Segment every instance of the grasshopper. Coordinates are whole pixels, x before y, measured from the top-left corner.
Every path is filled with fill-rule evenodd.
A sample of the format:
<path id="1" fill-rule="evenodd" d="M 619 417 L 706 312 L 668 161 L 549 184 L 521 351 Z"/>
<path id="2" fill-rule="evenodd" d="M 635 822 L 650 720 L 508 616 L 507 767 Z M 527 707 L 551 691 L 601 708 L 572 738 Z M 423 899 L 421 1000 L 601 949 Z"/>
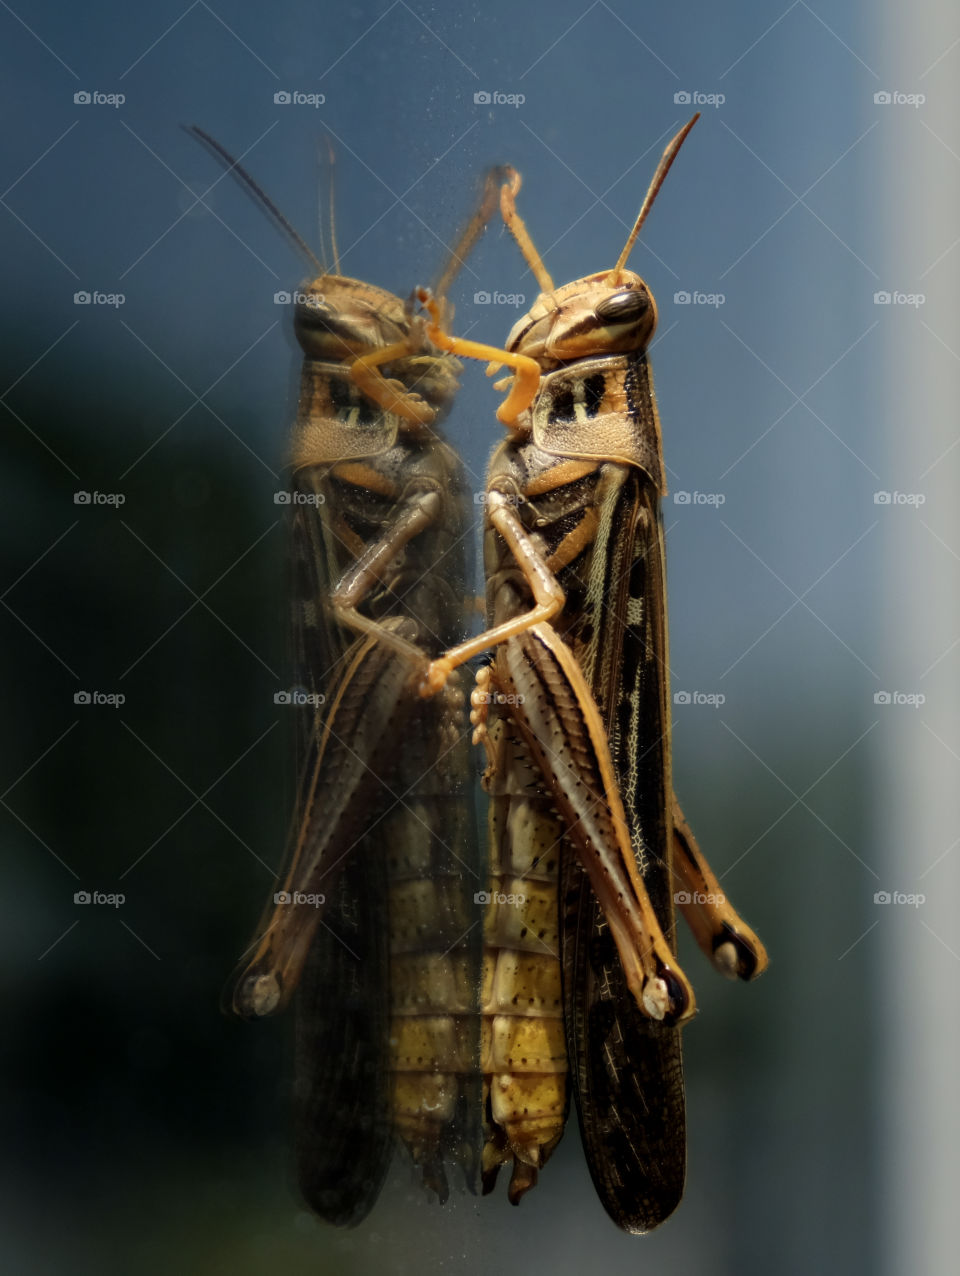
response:
<path id="1" fill-rule="evenodd" d="M 539 283 L 541 294 L 499 350 L 450 336 L 434 301 L 421 290 L 435 346 L 513 369 L 512 393 L 496 414 L 509 433 L 492 454 L 486 489 L 485 559 L 489 629 L 435 659 L 420 689 L 427 698 L 465 661 L 492 647 L 493 661 L 479 673 L 472 717 L 489 760 L 484 784 L 491 796 L 490 911 L 486 926 L 483 1059 L 485 1082 L 484 1187 L 490 1191 L 500 1164 L 513 1162 L 509 1198 L 518 1203 L 561 1136 L 567 1112 L 569 1072 L 590 1171 L 604 1207 L 618 1225 L 631 1232 L 648 1232 L 673 1212 L 682 1194 L 685 1169 L 685 1124 L 680 1029 L 696 1009 L 692 989 L 676 960 L 675 901 L 714 967 L 726 976 L 752 979 L 766 969 L 767 955 L 758 938 L 727 902 L 673 795 L 662 501 L 665 491 L 661 433 L 647 351 L 656 326 L 657 307 L 645 282 L 625 267 L 628 255 L 695 116 L 667 146 L 622 253 L 613 267 L 555 288 L 516 209 L 517 175 L 501 187 L 502 216 Z"/>
<path id="2" fill-rule="evenodd" d="M 238 175 L 311 260 L 317 272 L 300 290 L 293 323 L 304 355 L 297 416 L 289 447 L 293 602 L 291 624 L 297 695 L 297 792 L 287 859 L 253 941 L 225 994 L 225 1009 L 249 1020 L 272 1015 L 297 995 L 295 1110 L 300 1187 L 310 1207 L 331 1223 L 353 1225 L 365 1217 L 377 1198 L 398 1135 L 440 1200 L 448 1194 L 444 1163 L 456 1160 L 471 1183 L 477 1176 L 480 1137 L 479 1006 L 480 931 L 474 925 L 472 895 L 480 879 L 471 808 L 472 772 L 464 690 L 452 682 L 433 700 L 416 693 L 428 663 L 461 637 L 464 613 L 466 485 L 460 460 L 437 431 L 456 393 L 460 364 L 431 343 L 411 301 L 340 273 L 327 271 L 246 173 Z M 438 288 L 441 299 L 494 210 L 503 169 L 489 174 L 483 200 L 452 253 Z M 231 170 L 236 162 L 205 134 L 199 134 Z"/>

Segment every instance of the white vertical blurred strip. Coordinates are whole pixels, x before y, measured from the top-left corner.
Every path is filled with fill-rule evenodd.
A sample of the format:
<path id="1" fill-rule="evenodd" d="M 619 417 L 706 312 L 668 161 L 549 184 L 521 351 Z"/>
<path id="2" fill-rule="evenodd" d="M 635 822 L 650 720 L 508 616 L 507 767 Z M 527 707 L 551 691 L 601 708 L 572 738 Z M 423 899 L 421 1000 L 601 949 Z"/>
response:
<path id="1" fill-rule="evenodd" d="M 927 469 L 960 435 L 960 243 L 960 185 L 960 47 L 956 5 L 935 0 L 915 4 L 886 0 L 887 34 L 879 88 L 927 95 L 923 107 L 887 107 L 876 196 L 886 234 L 880 288 L 925 292 L 927 303 L 916 312 L 880 315 L 887 323 L 888 345 L 881 376 L 888 400 L 883 486 L 926 494 L 921 509 L 878 509 L 887 573 L 881 601 L 881 669 L 890 689 L 919 690 L 927 697 L 923 708 L 880 711 L 876 818 L 877 858 L 883 889 L 925 893 L 923 907 L 895 906 L 877 912 L 875 985 L 879 1045 L 880 1255 L 889 1276 L 937 1276 L 960 1269 L 960 925 L 960 645 L 931 667 L 960 635 L 960 444 L 925 475 Z"/>

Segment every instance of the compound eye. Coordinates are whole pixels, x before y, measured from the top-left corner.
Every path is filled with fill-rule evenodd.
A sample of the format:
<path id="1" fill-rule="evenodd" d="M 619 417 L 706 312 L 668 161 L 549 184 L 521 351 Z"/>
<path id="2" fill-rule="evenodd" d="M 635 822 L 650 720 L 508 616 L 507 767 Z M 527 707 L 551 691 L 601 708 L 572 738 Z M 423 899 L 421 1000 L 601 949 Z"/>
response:
<path id="1" fill-rule="evenodd" d="M 294 331 L 300 346 L 309 357 L 314 359 L 340 361 L 350 356 L 356 350 L 357 336 L 348 319 L 334 307 L 327 304 L 315 295 L 307 294 L 298 298 L 294 312 Z"/>
<path id="2" fill-rule="evenodd" d="M 635 321 L 643 316 L 650 308 L 650 298 L 645 289 L 634 289 L 615 293 L 601 301 L 594 310 L 598 318 L 605 322 L 618 324 Z"/>
<path id="3" fill-rule="evenodd" d="M 335 318 L 335 311 L 315 294 L 309 293 L 305 294 L 301 293 L 297 298 L 294 314 L 296 323 L 306 328 L 314 329 L 327 330 L 332 326 L 329 320 Z"/>

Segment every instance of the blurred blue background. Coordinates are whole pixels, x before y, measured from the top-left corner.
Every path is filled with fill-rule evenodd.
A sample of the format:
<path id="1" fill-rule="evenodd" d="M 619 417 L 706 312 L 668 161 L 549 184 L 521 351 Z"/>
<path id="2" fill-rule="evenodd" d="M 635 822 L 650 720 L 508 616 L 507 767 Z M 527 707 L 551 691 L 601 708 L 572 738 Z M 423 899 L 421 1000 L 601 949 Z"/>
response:
<path id="1" fill-rule="evenodd" d="M 3 8 L 0 89 L 4 559 L 2 634 L 7 702 L 2 774 L 4 1065 L 4 1269 L 35 1272 L 487 1272 L 532 1262 L 543 1272 L 797 1273 L 949 1270 L 960 1119 L 952 1081 L 960 1034 L 956 1004 L 957 676 L 957 286 L 958 132 L 956 19 L 944 5 L 631 6 L 622 0 L 469 6 L 383 0 L 368 5 L 281 3 Z M 769 946 L 772 968 L 753 988 L 722 984 L 688 944 L 681 950 L 702 1011 L 685 1033 L 690 1130 L 687 1196 L 671 1222 L 646 1239 L 618 1235 L 596 1202 L 572 1126 L 534 1193 L 515 1211 L 498 1196 L 431 1206 L 400 1164 L 371 1220 L 355 1234 L 327 1231 L 298 1205 L 287 1171 L 284 1025 L 239 1026 L 217 1015 L 218 989 L 244 945 L 280 855 L 285 824 L 284 719 L 273 703 L 283 661 L 283 543 L 274 503 L 297 373 L 289 306 L 274 301 L 306 273 L 286 242 L 180 125 L 197 123 L 232 150 L 314 247 L 328 211 L 326 136 L 336 148 L 336 220 L 344 271 L 402 294 L 434 278 L 486 165 L 511 162 L 524 174 L 520 209 L 557 282 L 613 265 L 665 142 L 698 104 L 704 115 L 678 159 L 630 262 L 658 297 L 661 328 L 652 354 L 664 432 L 673 690 L 725 697 L 720 705 L 675 705 L 675 786 L 724 887 Z M 500 345 L 524 305 L 483 303 L 475 295 L 537 293 L 511 239 L 494 223 L 453 289 L 459 333 Z M 448 429 L 480 489 L 498 398 L 473 366 Z M 124 893 L 122 908 L 74 905 L 76 890 Z M 80 690 L 126 697 L 122 706 L 74 704 Z M 76 492 L 121 493 L 124 504 L 75 504 Z M 275 102 L 278 92 L 323 95 L 322 105 Z"/>

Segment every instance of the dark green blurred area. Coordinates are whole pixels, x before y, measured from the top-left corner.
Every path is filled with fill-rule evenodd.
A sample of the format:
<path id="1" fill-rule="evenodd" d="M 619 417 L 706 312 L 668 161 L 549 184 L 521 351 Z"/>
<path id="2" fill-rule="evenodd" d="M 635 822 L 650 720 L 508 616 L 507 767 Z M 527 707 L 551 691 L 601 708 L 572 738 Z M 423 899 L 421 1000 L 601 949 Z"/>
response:
<path id="1" fill-rule="evenodd" d="M 7 1003 L 19 1027 L 5 1034 L 5 1145 L 17 1154 L 6 1187 L 25 1203 L 50 1198 L 66 1206 L 91 1255 L 89 1271 L 105 1270 L 94 1249 L 96 1234 L 148 1225 L 155 1238 L 208 1228 L 211 1209 L 231 1228 L 245 1216 L 256 1193 L 242 1183 L 262 1159 L 282 1155 L 280 1032 L 246 1032 L 217 1013 L 219 989 L 248 938 L 282 846 L 285 732 L 272 694 L 282 686 L 282 554 L 268 477 L 202 408 L 187 416 L 139 469 L 116 479 L 177 414 L 177 404 L 113 377 L 118 415 L 107 420 L 84 407 L 110 369 L 66 366 L 16 399 L 16 413 L 44 438 L 46 449 L 8 414 L 4 483 L 10 515 L 4 580 L 10 585 L 4 627 L 4 667 L 9 670 L 3 770 L 7 791 L 5 919 Z M 124 492 L 122 507 L 73 505 L 76 490 Z M 124 893 L 123 907 L 73 904 L 78 890 Z M 73 703 L 77 691 L 124 694 L 122 707 Z M 167 1271 L 180 1241 L 151 1269 Z"/>

